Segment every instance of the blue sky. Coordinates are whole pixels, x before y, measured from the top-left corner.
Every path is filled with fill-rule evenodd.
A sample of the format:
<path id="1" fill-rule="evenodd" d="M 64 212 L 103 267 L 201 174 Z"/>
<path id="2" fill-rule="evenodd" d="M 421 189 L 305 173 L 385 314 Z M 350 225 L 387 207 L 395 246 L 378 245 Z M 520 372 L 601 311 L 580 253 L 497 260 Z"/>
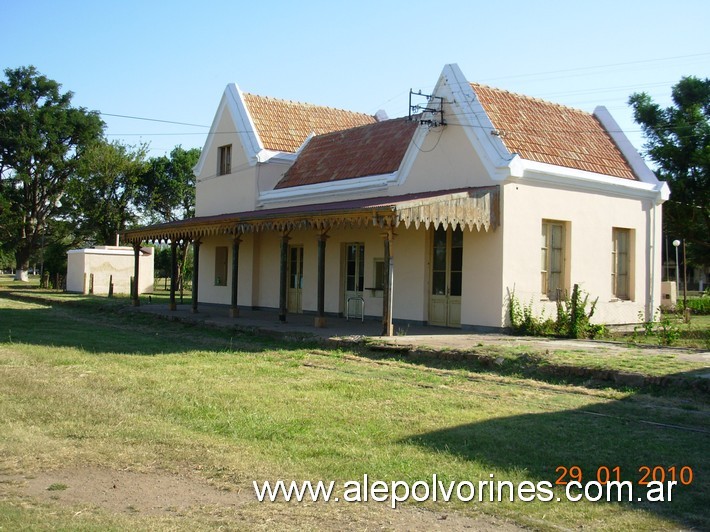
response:
<path id="1" fill-rule="evenodd" d="M 644 141 L 626 103 L 631 92 L 646 91 L 662 105 L 670 104 L 670 89 L 684 74 L 710 78 L 710 5 L 706 0 L 644 1 L 438 1 L 272 1 L 268 2 L 216 1 L 90 1 L 0 0 L 3 28 L 0 34 L 0 66 L 3 70 L 31 64 L 75 94 L 73 104 L 104 113 L 108 138 L 132 144 L 149 141 L 152 157 L 168 152 L 176 145 L 202 148 L 208 128 L 108 116 L 121 115 L 209 126 L 226 85 L 234 81 L 246 92 L 371 113 L 383 108 L 392 117 L 406 115 L 409 89 L 430 91 L 446 63 L 458 63 L 468 79 L 592 112 L 596 105 L 606 105 L 639 150 Z"/>

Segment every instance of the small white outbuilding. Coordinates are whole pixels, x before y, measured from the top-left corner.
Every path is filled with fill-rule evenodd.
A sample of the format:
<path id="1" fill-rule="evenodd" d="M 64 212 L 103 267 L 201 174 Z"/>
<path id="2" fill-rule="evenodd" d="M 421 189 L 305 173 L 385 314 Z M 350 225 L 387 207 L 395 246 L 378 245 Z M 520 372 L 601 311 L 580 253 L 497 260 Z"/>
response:
<path id="1" fill-rule="evenodd" d="M 134 265 L 135 255 L 132 247 L 118 246 L 97 246 L 92 248 L 78 249 L 68 251 L 67 278 L 66 288 L 68 292 L 83 293 L 108 294 L 110 281 L 114 284 L 113 292 L 117 294 L 129 294 L 131 279 L 134 274 Z M 150 247 L 143 247 L 140 252 L 139 263 L 139 293 L 152 293 L 154 281 L 154 250 Z"/>

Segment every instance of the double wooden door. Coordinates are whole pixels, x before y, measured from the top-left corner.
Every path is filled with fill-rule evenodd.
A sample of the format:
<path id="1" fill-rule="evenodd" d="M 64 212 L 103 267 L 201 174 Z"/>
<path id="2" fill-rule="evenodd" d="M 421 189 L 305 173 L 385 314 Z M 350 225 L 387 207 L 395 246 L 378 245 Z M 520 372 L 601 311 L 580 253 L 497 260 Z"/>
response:
<path id="1" fill-rule="evenodd" d="M 459 228 L 453 229 L 440 227 L 434 231 L 432 249 L 432 266 L 431 289 L 429 311 L 429 324 L 451 327 L 460 327 L 463 259 L 463 231 Z"/>

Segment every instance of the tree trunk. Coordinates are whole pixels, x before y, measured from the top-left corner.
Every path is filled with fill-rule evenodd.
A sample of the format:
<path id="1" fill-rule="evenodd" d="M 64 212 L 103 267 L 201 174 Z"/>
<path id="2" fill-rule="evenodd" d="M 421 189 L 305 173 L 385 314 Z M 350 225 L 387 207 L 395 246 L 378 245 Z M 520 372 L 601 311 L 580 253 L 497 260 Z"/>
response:
<path id="1" fill-rule="evenodd" d="M 18 248 L 15 254 L 16 264 L 16 270 L 14 280 L 18 281 L 27 282 L 29 281 L 29 268 L 30 250 L 27 246 L 22 246 Z"/>

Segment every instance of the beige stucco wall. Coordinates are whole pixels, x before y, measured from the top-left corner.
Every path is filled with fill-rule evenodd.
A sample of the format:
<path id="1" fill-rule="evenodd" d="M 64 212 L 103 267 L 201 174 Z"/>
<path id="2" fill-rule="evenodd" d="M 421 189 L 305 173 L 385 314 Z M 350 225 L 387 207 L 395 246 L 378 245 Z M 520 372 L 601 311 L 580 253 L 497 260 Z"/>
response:
<path id="1" fill-rule="evenodd" d="M 576 282 L 594 298 L 599 297 L 594 321 L 609 323 L 628 323 L 637 321 L 639 312 L 646 312 L 648 307 L 646 273 L 655 266 L 654 305 L 660 304 L 660 257 L 649 251 L 653 234 L 645 229 L 653 220 L 653 202 L 580 191 L 556 190 L 520 181 L 506 184 L 501 195 L 502 225 L 496 229 L 464 231 L 463 267 L 464 271 L 461 316 L 462 327 L 502 327 L 506 325 L 508 292 L 513 289 L 522 304 L 532 304 L 537 312 L 553 317 L 556 303 L 547 301 L 540 292 L 540 229 L 543 218 L 567 223 L 566 284 L 569 288 Z M 422 322 L 428 321 L 431 262 L 431 229 L 401 227 L 397 228 L 393 248 L 395 270 L 394 287 L 394 319 Z M 275 309 L 279 307 L 280 233 L 266 232 L 244 235 L 240 250 L 239 305 Z M 331 229 L 326 246 L 325 309 L 327 313 L 344 313 L 343 283 L 344 245 L 350 242 L 362 242 L 365 246 L 365 288 L 374 285 L 374 260 L 384 258 L 382 231 L 378 228 Z M 231 299 L 231 238 L 209 238 L 201 246 L 200 301 L 229 304 Z M 632 277 L 632 301 L 615 301 L 611 292 L 611 236 L 613 227 L 632 228 L 632 263 L 638 270 Z M 317 248 L 318 234 L 314 231 L 293 231 L 290 235 L 289 245 L 302 245 L 304 250 L 304 271 L 302 306 L 304 312 L 317 312 Z M 217 244 L 227 246 L 230 251 L 229 277 L 227 286 L 214 286 L 214 255 Z M 366 315 L 382 316 L 382 292 L 364 290 Z M 660 208 L 656 214 L 656 247 L 660 238 Z"/>
<path id="2" fill-rule="evenodd" d="M 566 285 L 570 291 L 575 282 L 590 295 L 590 299 L 599 298 L 593 321 L 601 323 L 630 323 L 638 321 L 639 312 L 646 314 L 651 306 L 649 292 L 653 290 L 653 307 L 660 305 L 660 267 L 661 209 L 657 206 L 654 233 L 654 203 L 651 198 L 643 201 L 596 192 L 563 190 L 540 186 L 523 180 L 504 185 L 502 195 L 503 243 L 503 284 L 504 296 L 513 288 L 519 301 L 527 306 L 530 302 L 539 314 L 544 309 L 547 316 L 555 316 L 555 303 L 546 301 L 540 292 L 541 226 L 543 219 L 566 222 L 567 249 L 565 259 Z M 632 229 L 632 261 L 636 271 L 631 280 L 631 301 L 618 301 L 612 296 L 611 277 L 612 253 L 612 231 L 614 227 Z M 651 287 L 650 278 L 655 269 L 655 278 Z"/>
<path id="3" fill-rule="evenodd" d="M 463 264 L 464 274 L 462 287 L 461 318 L 462 328 L 478 326 L 497 328 L 502 326 L 503 285 L 503 232 L 501 228 L 475 231 L 464 230 Z"/>
<path id="4" fill-rule="evenodd" d="M 198 302 L 214 303 L 227 305 L 231 303 L 231 281 L 232 239 L 227 237 L 213 237 L 204 239 L 200 247 L 200 256 L 198 294 Z M 216 248 L 219 246 L 226 246 L 228 251 L 227 284 L 224 286 L 215 284 L 215 268 Z M 240 246 L 240 257 L 242 251 Z"/>
<path id="5" fill-rule="evenodd" d="M 239 255 L 239 279 L 238 302 L 240 306 L 275 309 L 279 307 L 280 251 L 281 233 L 268 231 L 243 235 Z M 396 319 L 424 321 L 426 317 L 428 281 L 429 255 L 427 232 L 424 228 L 405 230 L 397 231 L 393 247 L 395 266 L 394 299 L 394 315 Z M 346 243 L 361 242 L 365 245 L 364 274 L 365 289 L 373 286 L 375 259 L 384 259 L 384 242 L 379 228 L 368 227 L 348 230 L 340 229 L 329 232 L 326 248 L 325 312 L 333 314 L 344 312 L 343 279 L 344 247 Z M 199 302 L 231 304 L 231 283 L 232 239 L 210 237 L 203 240 L 200 250 Z M 302 245 L 304 250 L 304 272 L 302 298 L 303 312 L 317 312 L 317 250 L 318 234 L 314 231 L 295 231 L 290 234 L 289 245 Z M 216 246 L 227 246 L 229 250 L 229 261 L 227 286 L 216 286 L 214 280 Z M 383 305 L 382 291 L 364 290 L 365 310 L 367 316 L 381 316 Z"/>
<path id="6" fill-rule="evenodd" d="M 249 163 L 246 156 L 228 111 L 222 113 L 215 131 L 210 133 L 215 136 L 213 142 L 208 144 L 209 148 L 205 156 L 205 162 L 197 178 L 196 191 L 196 216 L 205 216 L 218 214 L 253 210 L 255 206 L 256 190 L 256 167 Z M 219 165 L 219 147 L 232 144 L 231 161 L 232 173 L 225 175 L 218 175 Z"/>
<path id="7" fill-rule="evenodd" d="M 452 117 L 452 123 L 447 127 L 428 130 L 424 139 L 417 148 L 416 159 L 401 186 L 391 187 L 387 192 L 388 196 L 427 191 L 443 190 L 470 187 L 487 186 L 493 184 L 478 155 L 473 148 L 464 128 L 456 124 Z"/>
<path id="8" fill-rule="evenodd" d="M 102 247 L 74 250 L 68 251 L 67 284 L 67 292 L 89 293 L 90 284 L 90 275 L 94 275 L 93 288 L 93 294 L 107 294 L 109 290 L 109 284 L 112 279 L 115 294 L 130 294 L 130 280 L 134 273 L 135 258 L 133 249 L 129 247 L 101 246 Z M 153 248 L 143 248 L 139 261 L 139 293 L 152 293 L 154 280 L 154 259 Z"/>

